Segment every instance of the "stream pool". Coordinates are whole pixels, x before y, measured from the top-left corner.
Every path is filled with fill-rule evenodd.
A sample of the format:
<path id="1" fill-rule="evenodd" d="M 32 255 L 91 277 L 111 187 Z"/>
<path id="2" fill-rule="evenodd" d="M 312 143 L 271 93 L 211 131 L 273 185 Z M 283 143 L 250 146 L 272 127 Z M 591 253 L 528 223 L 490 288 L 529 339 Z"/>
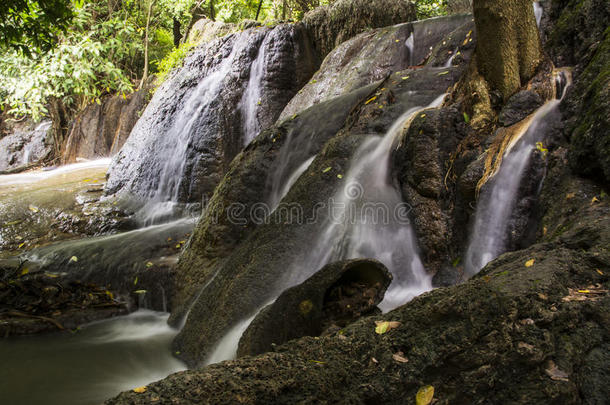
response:
<path id="1" fill-rule="evenodd" d="M 10 405 L 53 404 L 74 405 L 99 404 L 123 391 L 145 385 L 186 368 L 184 364 L 171 355 L 170 344 L 177 331 L 169 327 L 166 322 L 169 314 L 144 310 L 140 310 L 131 314 L 82 326 L 76 333 L 63 333 L 0 339 L 0 403 Z"/>

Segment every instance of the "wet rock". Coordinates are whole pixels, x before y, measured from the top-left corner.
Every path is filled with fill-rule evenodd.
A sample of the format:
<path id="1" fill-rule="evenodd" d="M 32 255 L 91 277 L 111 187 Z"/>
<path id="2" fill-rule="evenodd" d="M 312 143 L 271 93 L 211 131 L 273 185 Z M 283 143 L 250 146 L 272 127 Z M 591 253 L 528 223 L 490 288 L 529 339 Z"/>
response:
<path id="1" fill-rule="evenodd" d="M 373 1 L 359 0 L 339 0 L 327 6 L 317 7 L 304 16 L 303 21 L 311 35 L 320 57 L 324 57 L 338 45 L 345 41 L 366 30 L 382 27 L 386 27 L 396 24 L 416 20 L 416 11 L 413 3 L 406 1 L 377 0 Z"/>
<path id="2" fill-rule="evenodd" d="M 549 243 L 539 243 L 525 250 L 506 254 L 489 264 L 481 274 L 464 284 L 432 291 L 383 316 L 366 318 L 346 327 L 342 332 L 319 338 L 308 337 L 286 343 L 273 352 L 174 374 L 148 386 L 145 394 L 126 392 L 105 403 L 110 404 L 147 404 L 154 398 L 161 402 L 211 403 L 236 400 L 260 403 L 269 401 L 284 404 L 310 400 L 314 395 L 330 402 L 373 403 L 402 403 L 414 396 L 423 385 L 435 387 L 434 397 L 440 403 L 470 403 L 477 400 L 486 403 L 604 403 L 610 382 L 603 363 L 606 357 L 602 354 L 609 343 L 608 330 L 610 256 L 604 252 L 610 242 L 608 206 L 579 209 L 578 218 L 562 238 Z M 399 326 L 381 335 L 375 333 L 375 320 L 400 322 Z M 583 234 L 596 236 L 587 248 L 571 248 Z M 547 371 L 552 363 L 565 377 L 553 378 Z M 571 299 L 569 289 L 582 291 L 578 300 Z M 393 355 L 399 352 L 408 362 L 397 361 Z M 524 262 L 535 258 L 533 266 L 525 267 Z"/>
<path id="3" fill-rule="evenodd" d="M 206 43 L 234 32 L 238 30 L 236 24 L 225 23 L 218 21 L 214 21 L 204 18 L 197 21 L 191 28 L 188 34 L 188 38 L 187 43 L 195 44 Z"/>
<path id="4" fill-rule="evenodd" d="M 476 46 L 476 35 L 473 17 L 468 20 L 466 16 L 454 16 L 450 21 L 463 22 L 463 24 L 455 29 L 447 35 L 436 42 L 425 64 L 433 66 L 454 66 L 463 64 L 469 61 Z"/>
<path id="5" fill-rule="evenodd" d="M 281 344 L 290 340 L 306 336 L 318 336 L 330 328 L 337 329 L 343 328 L 360 317 L 380 313 L 376 306 L 381 300 L 392 279 L 391 275 L 385 266 L 376 260 L 366 259 L 357 259 L 328 264 L 302 283 L 285 291 L 271 304 L 263 309 L 254 319 L 241 337 L 237 353 L 238 357 L 263 353 L 271 350 L 274 344 Z"/>
<path id="6" fill-rule="evenodd" d="M 186 59 L 182 68 L 174 71 L 158 89 L 122 149 L 116 156 L 108 172 L 107 194 L 126 193 L 141 198 L 197 203 L 209 197 L 228 169 L 230 162 L 242 148 L 249 133 L 244 135 L 242 110 L 235 107 L 240 101 L 249 83 L 252 64 L 258 56 L 261 46 L 265 46 L 263 77 L 254 84 L 262 87 L 266 96 L 257 102 L 254 110 L 262 128 L 275 121 L 284 105 L 309 78 L 318 65 L 317 58 L 309 52 L 310 46 L 307 33 L 301 25 L 280 25 L 273 28 L 254 28 L 200 44 Z"/>
<path id="7" fill-rule="evenodd" d="M 201 262 L 195 257 L 208 255 L 208 249 L 215 249 L 215 241 L 224 239 L 223 233 L 208 234 L 205 239 L 198 239 L 208 220 L 203 220 L 197 228 L 181 262 L 180 269 L 188 268 L 189 280 L 182 279 L 177 289 L 191 292 L 184 300 L 195 300 L 184 327 L 174 342 L 174 348 L 191 365 L 199 364 L 209 356 L 213 348 L 232 325 L 253 315 L 266 303 L 286 288 L 290 287 L 311 275 L 312 267 L 321 267 L 325 262 L 312 266 L 312 251 L 318 244 L 310 236 L 318 233 L 329 221 L 328 205 L 320 207 L 320 203 L 329 202 L 344 182 L 342 175 L 348 172 L 353 154 L 367 137 L 383 135 L 399 117 L 411 108 L 429 104 L 457 80 L 460 70 L 453 68 L 443 75 L 438 75 L 439 69 L 422 69 L 401 71 L 389 78 L 374 92 L 376 100 L 368 103 L 364 100 L 350 111 L 348 117 L 331 139 L 327 141 L 314 160 L 282 200 L 279 208 L 269 217 L 253 215 L 251 211 L 240 211 L 247 219 L 238 223 L 244 231 L 254 224 L 254 229 L 246 231 L 245 238 L 220 260 Z M 230 173 L 218 190 L 228 187 L 234 180 Z M 255 142 L 271 137 L 267 132 L 263 132 Z M 258 193 L 260 202 L 260 192 L 255 183 L 249 194 Z M 310 136 L 314 127 L 310 126 L 303 136 Z M 298 275 L 297 279 L 287 278 L 289 273 Z M 414 80 L 399 79 L 409 74 Z M 226 207 L 231 201 L 219 201 Z M 291 211 L 289 207 L 296 207 L 298 212 Z"/>
<path id="8" fill-rule="evenodd" d="M 91 104 L 78 114 L 72 123 L 71 128 L 63 149 L 62 162 L 67 163 L 76 162 L 79 158 L 90 159 L 110 156 L 117 153 L 126 141 L 133 127 L 139 118 L 149 99 L 149 92 L 152 91 L 153 81 L 152 79 L 144 88 L 126 96 L 117 95 L 104 98 L 100 104 Z"/>
<path id="9" fill-rule="evenodd" d="M 526 90 L 522 90 L 510 97 L 498 115 L 498 121 L 501 126 L 508 127 L 522 120 L 532 113 L 543 104 L 543 101 L 537 93 Z"/>
<path id="10" fill-rule="evenodd" d="M 458 27 L 472 25 L 470 16 L 451 16 L 401 24 L 368 31 L 358 35 L 338 46 L 326 56 L 320 68 L 312 78 L 290 101 L 281 113 L 279 120 L 285 119 L 317 103 L 345 93 L 382 79 L 391 73 L 423 62 L 434 45 L 448 35 L 447 43 L 452 43 L 451 38 L 461 42 L 462 29 L 454 34 L 451 32 Z M 469 42 L 463 47 L 461 56 L 462 61 L 469 57 L 474 42 Z M 409 49 L 404 43 L 413 34 L 413 50 Z M 436 58 L 443 61 L 440 66 L 448 59 L 444 54 Z M 465 29 L 464 36 L 469 31 Z"/>
<path id="11" fill-rule="evenodd" d="M 260 225 L 264 222 L 264 218 L 253 219 L 252 213 L 262 202 L 268 211 L 274 208 L 268 204 L 275 188 L 279 189 L 302 163 L 319 152 L 327 141 L 339 131 L 344 124 L 351 111 L 374 91 L 377 85 L 373 85 L 325 102 L 308 109 L 276 126 L 263 131 L 250 145 L 235 158 L 224 180 L 218 187 L 193 233 L 189 246 L 180 259 L 172 316 L 169 320 L 174 323 L 181 319 L 187 309 L 189 301 L 196 293 L 213 275 L 216 267 L 220 265 L 219 261 L 224 259 Z"/>
<path id="12" fill-rule="evenodd" d="M 30 120 L 16 122 L 13 120 L 5 117 L 0 135 L 0 173 L 4 171 L 14 171 L 20 168 L 25 168 L 40 161 L 49 155 L 53 149 L 53 141 L 50 120 L 44 120 L 37 123 Z"/>
<path id="13" fill-rule="evenodd" d="M 404 200 L 412 207 L 410 212 L 422 252 L 422 258 L 428 271 L 435 274 L 443 264 L 451 261 L 450 247 L 454 236 L 453 212 L 454 206 L 449 202 L 454 198 L 449 187 L 447 176 L 451 168 L 452 154 L 466 133 L 466 126 L 461 115 L 457 109 L 450 107 L 427 110 L 418 115 L 404 133 L 393 155 L 393 170 L 399 182 Z"/>

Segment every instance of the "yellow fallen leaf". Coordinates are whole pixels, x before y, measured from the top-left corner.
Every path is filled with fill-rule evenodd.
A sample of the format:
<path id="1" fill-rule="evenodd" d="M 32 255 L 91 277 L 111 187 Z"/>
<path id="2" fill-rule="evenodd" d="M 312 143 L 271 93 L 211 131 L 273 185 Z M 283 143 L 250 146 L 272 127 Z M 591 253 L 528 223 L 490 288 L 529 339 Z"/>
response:
<path id="1" fill-rule="evenodd" d="M 134 285 L 137 285 L 138 279 L 137 275 L 134 280 Z"/>
<path id="2" fill-rule="evenodd" d="M 396 328 L 400 326 L 400 322 L 392 321 L 375 321 L 376 326 L 375 331 L 378 334 L 383 334 L 387 332 L 392 329 Z"/>
<path id="3" fill-rule="evenodd" d="M 586 289 L 582 290 L 578 290 L 578 293 L 590 293 L 590 290 Z"/>
<path id="4" fill-rule="evenodd" d="M 25 244 L 25 242 L 21 243 L 18 247 L 19 249 L 23 247 Z"/>
<path id="5" fill-rule="evenodd" d="M 534 262 L 535 264 L 535 259 L 531 259 L 525 262 L 525 267 L 529 267 L 533 266 Z"/>
<path id="6" fill-rule="evenodd" d="M 175 249 L 180 249 L 181 245 L 179 243 L 175 246 L 177 248 Z"/>
<path id="7" fill-rule="evenodd" d="M 30 205 L 29 204 L 28 209 L 31 211 L 35 213 L 39 212 L 39 208 L 36 207 L 32 205 Z"/>
<path id="8" fill-rule="evenodd" d="M 575 193 L 571 192 L 573 193 L 567 193 L 566 195 L 566 199 L 570 199 L 575 197 Z"/>
<path id="9" fill-rule="evenodd" d="M 73 256 L 69 259 L 69 263 L 72 262 L 78 262 L 78 258 L 75 256 Z"/>
<path id="10" fill-rule="evenodd" d="M 403 75 L 402 80 L 406 80 L 409 79 L 410 76 L 404 76 Z"/>
<path id="11" fill-rule="evenodd" d="M 323 172 L 321 173 L 326 173 L 330 171 L 332 168 L 333 167 L 327 167 L 321 171 Z"/>
<path id="12" fill-rule="evenodd" d="M 135 388 L 134 387 L 133 392 L 138 393 L 142 393 L 146 392 L 147 388 L 146 386 L 142 386 L 140 387 Z"/>
<path id="13" fill-rule="evenodd" d="M 605 275 L 604 274 L 600 269 L 596 269 L 596 272 L 601 275 Z"/>
<path id="14" fill-rule="evenodd" d="M 134 293 L 137 294 L 145 294 L 147 291 L 143 289 L 139 289 L 141 290 L 135 290 Z"/>
<path id="15" fill-rule="evenodd" d="M 365 103 L 365 105 L 367 105 L 373 101 L 377 99 L 377 96 L 373 96 L 372 98 L 368 99 Z"/>
<path id="16" fill-rule="evenodd" d="M 416 395 L 416 405 L 427 405 L 431 403 L 434 395 L 434 387 L 432 386 L 424 386 L 419 389 Z"/>
<path id="17" fill-rule="evenodd" d="M 426 117 L 426 115 L 427 114 L 423 113 L 419 116 L 422 118 Z"/>
<path id="18" fill-rule="evenodd" d="M 337 177 L 340 179 L 344 178 L 343 177 L 341 174 L 337 174 Z"/>
<path id="19" fill-rule="evenodd" d="M 23 276 L 29 273 L 29 269 L 28 268 L 24 268 L 21 272 L 20 275 Z"/>
<path id="20" fill-rule="evenodd" d="M 114 299 L 113 293 L 107 290 L 106 289 L 105 293 L 111 300 Z"/>
<path id="21" fill-rule="evenodd" d="M 153 266 L 153 263 L 149 261 L 149 262 L 146 263 L 146 268 L 149 268 Z"/>
<path id="22" fill-rule="evenodd" d="M 594 196 L 591 201 L 591 205 L 592 204 L 600 201 L 599 200 L 598 198 Z"/>

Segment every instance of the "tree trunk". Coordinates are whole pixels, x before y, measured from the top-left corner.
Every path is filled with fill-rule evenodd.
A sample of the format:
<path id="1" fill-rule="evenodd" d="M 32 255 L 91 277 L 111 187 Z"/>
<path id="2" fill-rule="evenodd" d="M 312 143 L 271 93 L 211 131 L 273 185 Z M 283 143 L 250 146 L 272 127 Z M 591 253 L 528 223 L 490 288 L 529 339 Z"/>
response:
<path id="1" fill-rule="evenodd" d="M 257 21 L 259 16 L 263 0 L 259 0 L 259 2 L 255 18 L 255 21 Z"/>
<path id="2" fill-rule="evenodd" d="M 145 47 L 144 52 L 144 66 L 142 79 L 140 83 L 139 89 L 141 89 L 148 78 L 149 60 L 148 50 L 149 46 L 149 34 L 150 24 L 153 6 L 154 4 L 154 0 L 149 0 L 146 25 L 145 30 L 145 38 L 144 43 Z"/>
<path id="3" fill-rule="evenodd" d="M 215 13 L 214 4 L 213 0 L 210 0 L 209 6 L 210 10 L 210 19 L 213 21 L 215 21 Z"/>
<path id="4" fill-rule="evenodd" d="M 175 17 L 173 19 L 173 38 L 174 46 L 175 48 L 179 47 L 181 39 L 182 39 L 181 30 L 181 24 L 179 20 Z"/>
<path id="5" fill-rule="evenodd" d="M 537 26 L 531 0 L 474 0 L 473 7 L 478 40 L 476 49 L 478 70 L 493 90 L 499 91 L 504 101 L 530 80 L 542 59 L 541 45 Z"/>

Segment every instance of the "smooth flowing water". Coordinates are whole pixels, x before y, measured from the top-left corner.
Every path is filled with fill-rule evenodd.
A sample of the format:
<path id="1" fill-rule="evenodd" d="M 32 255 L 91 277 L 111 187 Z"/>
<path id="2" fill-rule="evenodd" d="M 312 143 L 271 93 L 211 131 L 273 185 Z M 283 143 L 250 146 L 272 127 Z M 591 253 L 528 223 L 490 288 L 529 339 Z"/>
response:
<path id="1" fill-rule="evenodd" d="M 511 215 L 519 197 L 518 191 L 526 170 L 537 147 L 537 143 L 543 141 L 550 121 L 557 118 L 555 114 L 570 82 L 570 78 L 568 72 L 559 72 L 556 77 L 556 88 L 560 98 L 548 101 L 533 114 L 507 148 L 498 171 L 484 188 L 478 202 L 469 244 L 466 252 L 465 269 L 467 275 L 474 275 L 488 263 L 506 251 L 509 227 Z"/>
<path id="2" fill-rule="evenodd" d="M 259 48 L 258 54 L 251 66 L 248 83 L 238 107 L 242 112 L 242 124 L 243 140 L 244 146 L 250 143 L 258 134 L 261 129 L 258 117 L 258 113 L 261 106 L 261 100 L 263 88 L 263 82 L 265 70 L 267 40 L 272 37 L 268 35 Z"/>
<path id="3" fill-rule="evenodd" d="M 184 364 L 171 355 L 169 344 L 178 331 L 167 326 L 168 314 L 141 310 L 129 315 L 90 324 L 82 327 L 77 332 L 4 339 L 0 340 L 0 356 L 2 363 L 0 370 L 0 403 L 14 405 L 38 404 L 53 405 L 79 405 L 98 404 L 122 391 L 145 385 L 165 377 L 169 374 L 186 368 Z"/>

